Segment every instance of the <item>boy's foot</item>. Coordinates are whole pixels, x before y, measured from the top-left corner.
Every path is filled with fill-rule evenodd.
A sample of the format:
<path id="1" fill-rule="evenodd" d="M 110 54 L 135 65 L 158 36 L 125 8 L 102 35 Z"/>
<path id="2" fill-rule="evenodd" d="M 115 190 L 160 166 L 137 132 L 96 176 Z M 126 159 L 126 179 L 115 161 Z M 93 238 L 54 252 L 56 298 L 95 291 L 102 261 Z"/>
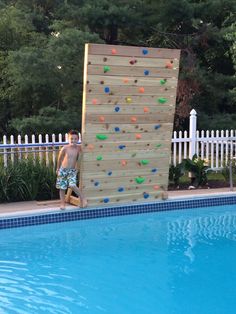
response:
<path id="1" fill-rule="evenodd" d="M 81 206 L 82 208 L 86 208 L 88 204 L 88 203 L 86 199 L 82 199 L 84 200 L 81 200 Z"/>

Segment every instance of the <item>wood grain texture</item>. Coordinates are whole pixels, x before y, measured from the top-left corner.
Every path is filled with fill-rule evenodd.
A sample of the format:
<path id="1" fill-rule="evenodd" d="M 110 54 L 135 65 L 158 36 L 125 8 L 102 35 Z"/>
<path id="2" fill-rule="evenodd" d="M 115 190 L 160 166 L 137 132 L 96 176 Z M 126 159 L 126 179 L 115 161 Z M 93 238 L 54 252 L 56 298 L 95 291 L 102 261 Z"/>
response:
<path id="1" fill-rule="evenodd" d="M 178 77 L 180 51 L 178 50 L 138 47 L 118 46 L 94 44 L 87 44 L 85 50 L 82 131 L 83 152 L 80 174 L 80 184 L 88 200 L 89 206 L 108 206 L 112 204 L 122 204 L 136 202 L 144 202 L 158 200 L 166 197 L 166 192 L 168 184 L 168 174 L 171 152 L 171 143 Z"/>

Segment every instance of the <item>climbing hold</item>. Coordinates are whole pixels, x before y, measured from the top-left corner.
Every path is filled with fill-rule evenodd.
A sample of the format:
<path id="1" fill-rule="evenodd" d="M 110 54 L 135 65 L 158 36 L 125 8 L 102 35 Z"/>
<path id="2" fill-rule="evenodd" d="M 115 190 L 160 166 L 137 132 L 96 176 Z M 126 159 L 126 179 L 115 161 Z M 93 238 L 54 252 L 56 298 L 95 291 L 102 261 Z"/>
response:
<path id="1" fill-rule="evenodd" d="M 157 144 L 156 147 L 159 148 L 163 145 L 161 144 Z"/>
<path id="2" fill-rule="evenodd" d="M 152 174 L 153 173 L 156 173 L 157 172 L 157 168 L 155 168 L 151 169 Z"/>
<path id="3" fill-rule="evenodd" d="M 139 90 L 140 93 L 144 93 L 145 91 L 144 87 L 140 87 Z"/>
<path id="4" fill-rule="evenodd" d="M 100 122 L 104 122 L 105 120 L 104 116 L 100 116 L 99 119 Z"/>
<path id="5" fill-rule="evenodd" d="M 94 181 L 94 186 L 98 186 L 99 184 L 99 182 L 97 180 L 95 183 Z"/>
<path id="6" fill-rule="evenodd" d="M 99 154 L 96 158 L 97 161 L 99 161 L 103 160 L 103 157 L 100 155 Z"/>
<path id="7" fill-rule="evenodd" d="M 154 185 L 153 189 L 156 190 L 158 190 L 160 187 L 158 185 Z"/>
<path id="8" fill-rule="evenodd" d="M 114 128 L 115 132 L 120 132 L 120 128 L 118 127 L 116 127 Z"/>
<path id="9" fill-rule="evenodd" d="M 172 65 L 173 60 L 172 62 L 167 62 L 165 66 L 165 68 L 170 69 L 174 68 L 173 67 L 173 63 Z"/>
<path id="10" fill-rule="evenodd" d="M 111 200 L 108 198 L 104 198 L 103 201 L 105 203 L 107 203 Z"/>
<path id="11" fill-rule="evenodd" d="M 136 59 L 132 59 L 129 63 L 132 65 L 133 65 L 138 62 L 137 61 Z"/>
<path id="12" fill-rule="evenodd" d="M 147 49 L 143 49 L 142 51 L 143 55 L 147 55 L 148 54 L 148 50 Z"/>
<path id="13" fill-rule="evenodd" d="M 110 66 L 104 66 L 103 71 L 104 69 L 104 73 L 106 73 L 110 71 Z"/>
<path id="14" fill-rule="evenodd" d="M 112 52 L 112 56 L 113 55 L 117 54 L 117 51 L 114 47 L 111 52 Z"/>
<path id="15" fill-rule="evenodd" d="M 127 165 L 127 161 L 126 160 L 122 160 L 121 163 L 122 166 L 126 166 Z"/>
<path id="16" fill-rule="evenodd" d="M 96 105 L 98 102 L 98 100 L 96 99 L 92 99 L 92 104 Z"/>
<path id="17" fill-rule="evenodd" d="M 137 118 L 135 117 L 131 117 L 131 122 L 137 122 Z"/>
<path id="18" fill-rule="evenodd" d="M 149 160 L 144 159 L 139 162 L 143 165 L 145 165 L 149 164 Z"/>
<path id="19" fill-rule="evenodd" d="M 149 198 L 150 195 L 148 193 L 145 192 L 144 191 L 143 196 L 145 199 Z"/>
<path id="20" fill-rule="evenodd" d="M 143 177 L 136 177 L 135 179 L 136 183 L 141 184 L 144 182 L 145 182 L 145 178 Z"/>
<path id="21" fill-rule="evenodd" d="M 167 79 L 161 79 L 160 82 L 161 85 L 164 85 L 167 81 Z"/>
<path id="22" fill-rule="evenodd" d="M 136 134 L 135 138 L 136 136 L 136 139 L 141 139 L 142 138 L 141 134 Z"/>
<path id="23" fill-rule="evenodd" d="M 163 97 L 159 97 L 161 98 L 158 98 L 158 102 L 162 104 L 166 103 L 167 99 Z"/>
<path id="24" fill-rule="evenodd" d="M 128 83 L 129 81 L 129 79 L 128 78 L 124 78 L 123 81 L 124 83 Z"/>
<path id="25" fill-rule="evenodd" d="M 127 97 L 125 98 L 126 102 L 127 103 L 131 103 L 132 102 L 132 98 L 131 97 Z"/>
<path id="26" fill-rule="evenodd" d="M 110 171 L 107 173 L 110 177 L 112 175 L 112 171 Z"/>
<path id="27" fill-rule="evenodd" d="M 105 93 L 109 93 L 110 92 L 110 88 L 109 87 L 105 87 L 104 90 Z"/>
<path id="28" fill-rule="evenodd" d="M 158 125 L 155 125 L 154 129 L 155 127 L 155 131 L 156 130 L 160 128 L 162 126 Z"/>
<path id="29" fill-rule="evenodd" d="M 134 153 L 130 156 L 133 157 L 134 157 L 138 154 L 136 153 Z"/>
<path id="30" fill-rule="evenodd" d="M 119 145 L 119 147 L 118 145 L 119 149 L 123 149 L 126 148 L 126 145 Z"/>
<path id="31" fill-rule="evenodd" d="M 145 113 L 149 112 L 149 108 L 148 107 L 144 107 L 143 110 Z"/>
<path id="32" fill-rule="evenodd" d="M 124 188 L 122 187 L 120 187 L 116 190 L 119 192 L 123 192 L 124 190 Z"/>
<path id="33" fill-rule="evenodd" d="M 145 76 L 149 75 L 149 70 L 144 70 L 144 74 Z"/>
<path id="34" fill-rule="evenodd" d="M 94 149 L 94 145 L 92 144 L 88 144 L 88 146 L 87 146 L 89 150 L 93 150 Z"/>
<path id="35" fill-rule="evenodd" d="M 101 140 L 105 140 L 109 137 L 107 135 L 101 134 L 97 134 L 96 137 L 97 139 Z"/>
<path id="36" fill-rule="evenodd" d="M 115 112 L 119 112 L 120 111 L 120 107 L 116 106 L 118 107 L 115 107 Z"/>

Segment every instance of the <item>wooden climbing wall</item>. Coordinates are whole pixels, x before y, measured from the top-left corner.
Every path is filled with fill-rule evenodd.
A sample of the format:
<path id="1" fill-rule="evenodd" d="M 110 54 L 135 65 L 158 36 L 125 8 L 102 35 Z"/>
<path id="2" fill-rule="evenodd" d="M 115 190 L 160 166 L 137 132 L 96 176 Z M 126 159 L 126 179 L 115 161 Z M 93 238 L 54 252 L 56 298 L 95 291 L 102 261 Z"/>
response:
<path id="1" fill-rule="evenodd" d="M 166 196 L 171 149 L 171 143 L 178 77 L 180 51 L 178 50 L 94 44 L 86 44 L 85 51 L 84 84 L 82 130 L 82 140 L 84 152 L 81 164 L 80 183 L 87 198 L 89 206 L 95 206 L 153 201 Z"/>

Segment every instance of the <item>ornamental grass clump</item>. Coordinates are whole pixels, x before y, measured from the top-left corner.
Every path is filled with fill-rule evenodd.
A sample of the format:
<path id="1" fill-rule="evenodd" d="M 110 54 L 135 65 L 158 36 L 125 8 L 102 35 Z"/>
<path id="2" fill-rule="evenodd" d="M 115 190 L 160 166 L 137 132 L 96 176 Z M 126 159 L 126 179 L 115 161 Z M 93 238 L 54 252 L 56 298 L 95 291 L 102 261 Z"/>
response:
<path id="1" fill-rule="evenodd" d="M 43 163 L 38 160 L 28 159 L 23 159 L 17 161 L 8 163 L 7 167 L 4 167 L 3 163 L 0 163 L 0 202 L 8 202 L 21 201 L 34 200 L 51 199 L 55 198 L 57 194 L 55 186 L 56 174 L 54 169 L 52 165 L 47 166 Z"/>

